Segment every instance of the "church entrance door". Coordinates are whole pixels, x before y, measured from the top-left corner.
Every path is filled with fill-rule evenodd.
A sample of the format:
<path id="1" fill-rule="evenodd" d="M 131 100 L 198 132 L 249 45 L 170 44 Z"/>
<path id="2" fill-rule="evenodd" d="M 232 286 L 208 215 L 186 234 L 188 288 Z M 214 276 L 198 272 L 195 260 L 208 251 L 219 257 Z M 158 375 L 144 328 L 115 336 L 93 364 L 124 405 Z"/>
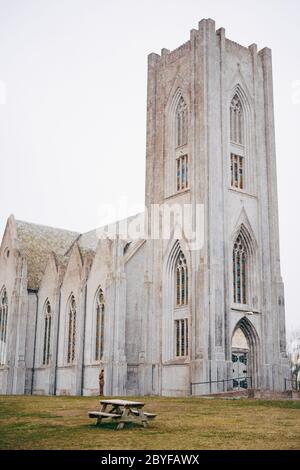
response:
<path id="1" fill-rule="evenodd" d="M 233 369 L 232 373 L 233 383 L 233 389 L 247 389 L 248 387 L 247 376 L 248 378 L 248 353 L 239 351 L 232 351 L 232 357 Z"/>

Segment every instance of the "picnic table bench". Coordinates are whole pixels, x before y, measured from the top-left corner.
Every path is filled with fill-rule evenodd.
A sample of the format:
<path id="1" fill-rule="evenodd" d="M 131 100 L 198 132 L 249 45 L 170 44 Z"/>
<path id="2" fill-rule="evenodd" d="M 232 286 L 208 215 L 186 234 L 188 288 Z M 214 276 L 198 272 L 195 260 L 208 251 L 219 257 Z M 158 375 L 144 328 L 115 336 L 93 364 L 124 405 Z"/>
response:
<path id="1" fill-rule="evenodd" d="M 123 400 L 100 400 L 101 407 L 101 411 L 91 411 L 87 413 L 90 418 L 96 418 L 96 425 L 101 424 L 102 420 L 106 418 L 110 418 L 116 421 L 117 425 L 117 429 L 122 429 L 125 423 L 134 423 L 139 424 L 145 427 L 147 426 L 149 420 L 155 419 L 156 415 L 152 413 L 144 412 L 143 408 L 145 404 L 142 402 L 134 402 Z"/>

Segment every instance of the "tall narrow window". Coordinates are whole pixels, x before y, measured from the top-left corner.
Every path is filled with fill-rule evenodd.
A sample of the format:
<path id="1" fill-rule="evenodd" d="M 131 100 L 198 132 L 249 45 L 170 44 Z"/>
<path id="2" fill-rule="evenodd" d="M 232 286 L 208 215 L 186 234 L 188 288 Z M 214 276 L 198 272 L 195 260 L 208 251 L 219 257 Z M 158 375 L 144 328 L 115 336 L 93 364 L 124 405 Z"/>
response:
<path id="1" fill-rule="evenodd" d="M 74 295 L 72 293 L 68 306 L 68 338 L 67 359 L 67 363 L 71 364 L 75 361 L 75 357 L 76 335 L 76 303 Z"/>
<path id="2" fill-rule="evenodd" d="M 6 364 L 6 352 L 7 334 L 7 330 L 8 308 L 8 304 L 7 293 L 5 288 L 3 288 L 3 289 L 0 296 L 0 364 L 1 366 Z"/>
<path id="3" fill-rule="evenodd" d="M 177 180 L 177 191 L 180 191 L 188 188 L 188 155 L 184 155 L 179 157 L 176 160 Z"/>
<path id="4" fill-rule="evenodd" d="M 231 183 L 231 187 L 235 189 L 244 190 L 245 188 L 245 150 L 244 127 L 244 116 L 242 104 L 238 95 L 236 93 L 231 102 L 230 111 L 230 145 L 231 149 L 230 156 Z"/>
<path id="5" fill-rule="evenodd" d="M 175 267 L 176 302 L 175 303 L 176 310 L 175 329 L 175 357 L 183 357 L 188 355 L 188 346 L 189 342 L 188 333 L 188 320 L 187 316 L 188 296 L 188 272 L 186 258 L 180 250 Z"/>
<path id="6" fill-rule="evenodd" d="M 241 235 L 239 235 L 236 240 L 234 244 L 233 255 L 233 292 L 234 302 L 240 304 L 246 304 L 247 302 L 247 252 L 244 241 Z"/>
<path id="7" fill-rule="evenodd" d="M 43 355 L 43 365 L 49 365 L 50 361 L 50 355 L 51 333 L 51 306 L 49 300 L 47 300 L 44 309 L 44 334 Z"/>
<path id="8" fill-rule="evenodd" d="M 100 361 L 103 356 L 104 334 L 104 308 L 105 310 L 104 297 L 103 292 L 101 288 L 99 288 L 96 298 L 96 321 L 95 344 L 95 360 Z"/>
<path id="9" fill-rule="evenodd" d="M 176 190 L 180 191 L 184 190 L 188 188 L 188 155 L 186 154 L 182 155 L 183 151 L 181 147 L 187 144 L 187 107 L 184 100 L 182 96 L 180 96 L 176 109 L 175 130 L 176 141 L 175 142 L 176 169 Z"/>
<path id="10" fill-rule="evenodd" d="M 243 111 L 240 99 L 237 93 L 232 100 L 230 108 L 230 116 L 231 138 L 231 142 L 242 145 L 244 144 L 244 140 L 243 119 Z"/>
<path id="11" fill-rule="evenodd" d="M 183 97 L 181 97 L 177 106 L 176 113 L 176 146 L 179 147 L 185 145 L 187 142 L 187 108 L 184 100 Z"/>
<path id="12" fill-rule="evenodd" d="M 175 335 L 176 339 L 175 343 L 176 347 L 176 357 L 183 357 L 188 355 L 188 320 L 187 318 L 179 320 L 175 320 Z"/>
<path id="13" fill-rule="evenodd" d="M 188 304 L 188 273 L 186 259 L 181 251 L 177 259 L 176 270 L 176 303 L 177 307 L 184 306 Z"/>
<path id="14" fill-rule="evenodd" d="M 189 146 L 189 107 L 180 88 L 178 87 L 168 102 L 165 111 L 166 119 L 164 133 L 164 145 L 165 149 L 164 168 L 164 192 L 166 198 L 172 196 L 176 195 L 176 193 L 184 190 L 188 190 L 191 183 L 188 172 L 188 164 L 190 168 L 192 163 Z"/>

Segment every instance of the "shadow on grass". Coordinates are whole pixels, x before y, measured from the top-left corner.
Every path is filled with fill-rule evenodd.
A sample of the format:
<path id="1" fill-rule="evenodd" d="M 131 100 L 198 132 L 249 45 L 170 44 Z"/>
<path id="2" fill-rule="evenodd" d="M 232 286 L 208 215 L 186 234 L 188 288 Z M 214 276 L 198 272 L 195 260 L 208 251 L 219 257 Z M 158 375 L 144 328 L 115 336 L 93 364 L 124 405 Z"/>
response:
<path id="1" fill-rule="evenodd" d="M 118 423 L 112 421 L 110 422 L 104 422 L 100 424 L 92 424 L 84 425 L 81 427 L 87 429 L 91 430 L 91 429 L 96 431 L 99 430 L 113 430 L 121 432 L 125 430 L 125 429 L 129 430 L 140 429 L 147 429 L 140 425 L 133 423 L 125 423 L 124 427 L 123 428 L 119 430 L 117 429 Z"/>

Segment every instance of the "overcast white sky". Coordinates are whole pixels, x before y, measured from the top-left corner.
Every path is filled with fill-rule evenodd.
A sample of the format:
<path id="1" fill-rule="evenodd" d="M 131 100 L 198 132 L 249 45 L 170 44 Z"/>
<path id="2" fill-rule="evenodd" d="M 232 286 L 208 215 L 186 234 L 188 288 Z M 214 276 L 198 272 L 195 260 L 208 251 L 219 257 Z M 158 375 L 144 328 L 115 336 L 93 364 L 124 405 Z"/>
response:
<path id="1" fill-rule="evenodd" d="M 286 310 L 288 329 L 300 325 L 300 170 L 300 39 L 300 1 L 295 0 L 129 0 L 0 0 L 0 234 L 10 213 L 20 219 L 80 231 L 87 231 L 100 225 L 100 203 L 117 203 L 121 197 L 127 198 L 131 213 L 141 210 L 144 200 L 147 54 L 160 51 L 162 47 L 173 49 L 189 39 L 189 30 L 197 27 L 199 19 L 212 17 L 219 27 L 225 27 L 227 37 L 246 46 L 256 42 L 259 48 L 270 46 L 273 51 L 275 106 L 282 270 L 286 292 Z"/>

